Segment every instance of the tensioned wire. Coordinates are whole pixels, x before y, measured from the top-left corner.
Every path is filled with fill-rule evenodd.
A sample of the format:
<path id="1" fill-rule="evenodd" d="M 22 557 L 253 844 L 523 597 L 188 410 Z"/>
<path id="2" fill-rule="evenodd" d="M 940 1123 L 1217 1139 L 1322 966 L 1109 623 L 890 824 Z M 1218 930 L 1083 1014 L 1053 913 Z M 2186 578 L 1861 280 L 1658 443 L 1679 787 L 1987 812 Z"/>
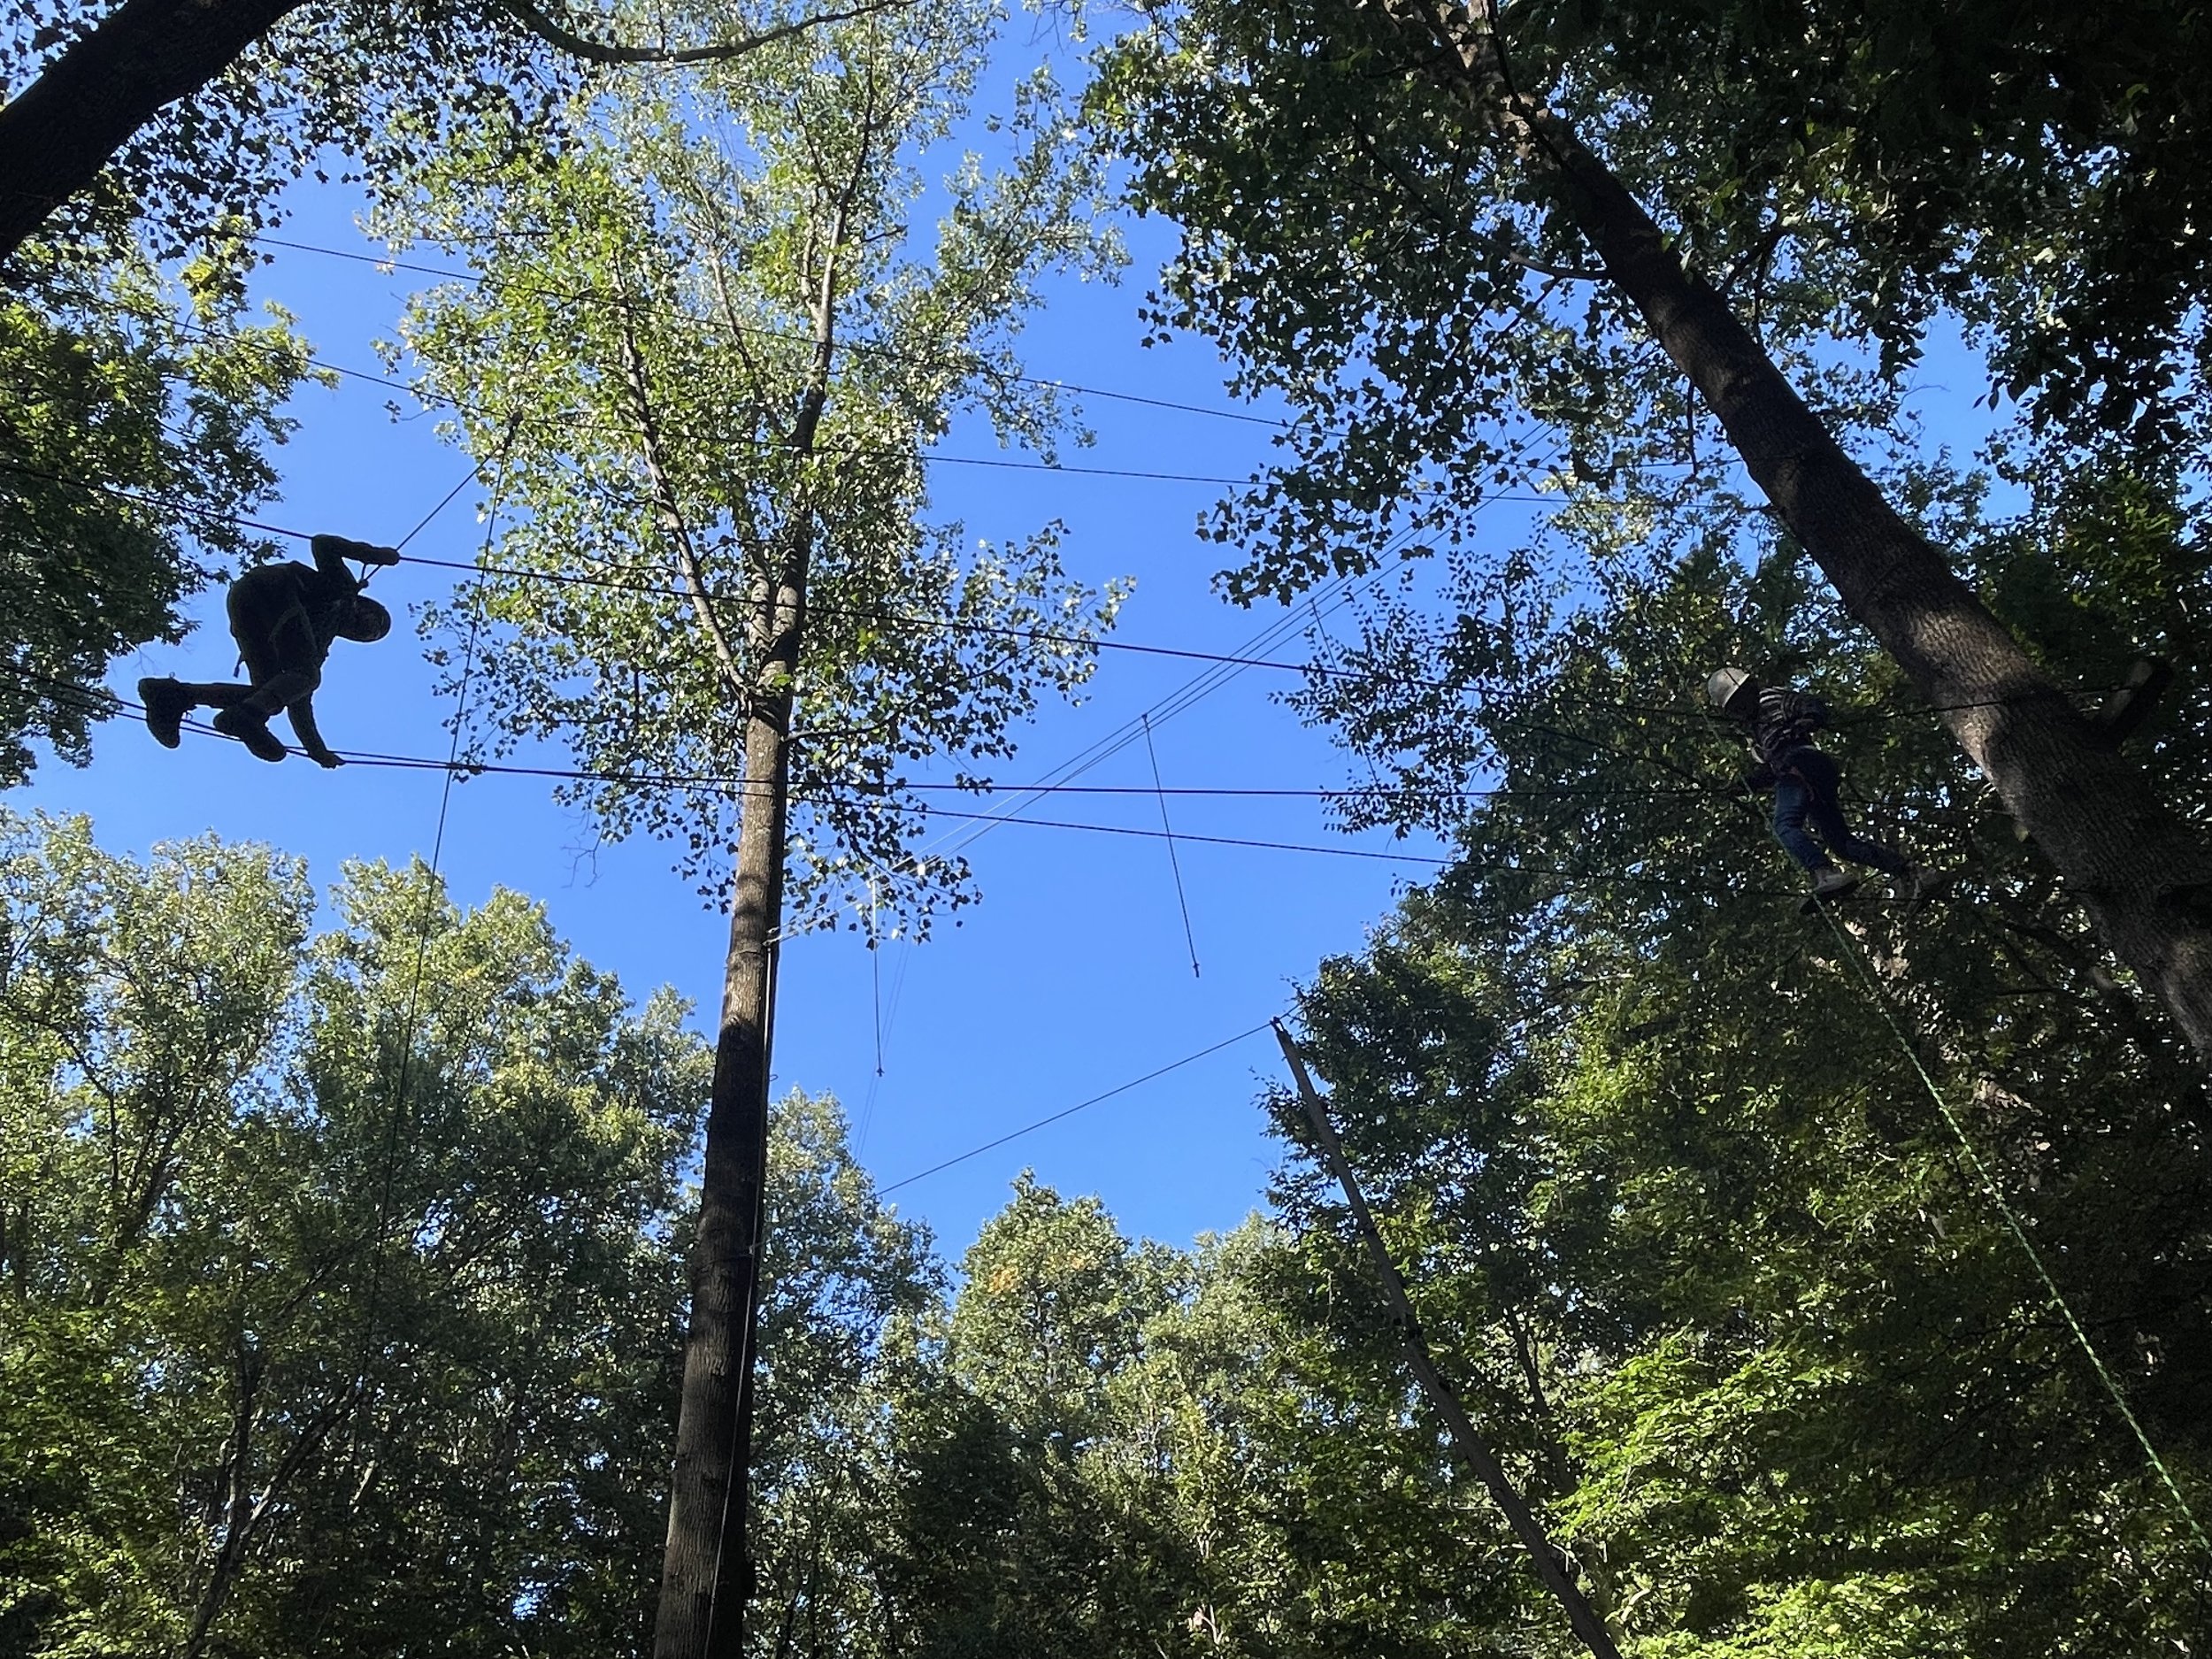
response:
<path id="1" fill-rule="evenodd" d="M 979 780 L 969 781 L 916 780 L 897 785 L 897 790 L 970 795 L 1079 796 L 1305 801 L 1388 798 L 1463 801 L 1513 800 L 1602 800 L 1627 793 L 1653 797 L 1710 797 L 1710 787 L 1620 786 L 1525 788 L 1506 786 L 1479 787 L 1326 786 L 1302 787 L 1097 785 L 1051 782 L 1009 783 Z M 642 772 L 530 765 L 354 750 L 337 750 L 348 765 L 408 771 L 452 771 L 465 778 L 481 775 L 525 777 L 672 790 L 694 788 L 741 797 L 762 792 L 733 774 L 710 772 Z M 73 700 L 88 710 L 141 715 L 142 704 L 111 691 L 50 677 L 15 664 L 0 664 L 0 670 L 60 700 Z M 791 797 L 813 805 L 856 804 L 890 792 L 858 787 L 849 797 L 803 790 Z M 1423 862 L 1444 861 L 1348 848 L 1294 847 L 1284 842 L 1283 849 Z M 990 814 L 964 814 L 923 803 L 914 810 L 949 818 L 1017 824 L 1045 822 Z M 187 718 L 180 726 L 193 735 L 234 741 L 204 722 Z M 1092 828 L 1117 833 L 1163 834 L 1119 826 L 1046 824 L 1050 827 Z M 1173 831 L 1178 839 L 1199 839 Z"/>
<path id="2" fill-rule="evenodd" d="M 1174 839 L 1181 842 L 1253 850 L 1291 852 L 1445 869 L 1455 867 L 1552 879 L 1569 887 L 1620 885 L 1678 891 L 1682 879 L 1626 869 L 1580 869 L 1363 848 L 1175 831 Z M 349 764 L 413 771 L 442 771 L 450 778 L 492 774 L 593 782 L 642 789 L 699 789 L 740 796 L 751 793 L 740 779 L 697 774 L 653 775 L 522 766 L 342 751 Z M 987 828 L 1004 825 L 1162 840 L 1165 832 L 1139 826 L 964 811 L 924 804 L 915 811 Z M 14 667 L 16 677 L 50 685 L 62 694 L 124 710 L 136 710 L 140 705 L 106 691 L 92 692 Z M 1796 898 L 1797 893 L 1746 886 L 1740 879 L 1715 877 L 1701 884 L 1712 893 Z M 790 799 L 808 805 L 850 805 L 850 800 L 795 792 Z M 224 736 L 195 721 L 184 723 L 196 735 Z M 1154 791 L 1137 787 L 1129 793 L 1150 795 Z"/>
<path id="3" fill-rule="evenodd" d="M 1409 675 L 1255 656 L 1249 644 L 1241 653 L 1225 654 L 1109 637 L 1089 638 L 1046 628 L 1031 628 L 873 607 L 841 606 L 827 602 L 812 602 L 809 610 L 823 614 L 850 616 L 915 626 L 1078 645 L 1085 649 L 1258 668 L 1348 682 L 1464 691 L 1463 683 L 1447 677 Z M 157 508 L 186 520 L 216 521 L 303 541 L 311 541 L 312 534 L 241 515 L 222 513 L 0 458 L 0 469 Z M 688 590 L 662 583 L 631 581 L 618 577 L 492 565 L 480 565 L 415 555 L 405 563 L 472 574 L 480 573 L 558 585 L 573 585 L 690 600 Z M 2039 692 L 2014 696 L 1973 699 L 1902 709 L 1863 710 L 1851 718 L 1860 721 L 1910 718 L 1918 714 L 2006 707 Z M 1562 699 L 1577 706 L 1678 719 L 1702 720 L 1703 715 L 1672 705 L 1571 695 Z M 1380 557 L 1406 546 L 1417 532 L 1400 532 L 1381 551 Z M 1332 586 L 1379 574 L 1370 571 L 1335 580 Z M 1483 503 L 1525 498 L 1495 494 L 1483 498 Z M 710 598 L 730 597 L 710 589 Z"/>
<path id="4" fill-rule="evenodd" d="M 1887 1028 L 1925 1087 L 1967 1157 L 1975 1175 L 2033 1268 L 2048 1297 L 2091 1364 L 2096 1377 L 2167 1490 L 2200 1546 L 2212 1553 L 2212 1545 L 2170 1469 L 2134 1413 L 2122 1390 L 2060 1289 L 2009 1202 L 1949 1104 L 1948 1100 L 1912 1046 L 1855 941 L 1849 938 L 1828 905 L 1819 908 L 1882 1016 Z M 1040 1120 L 879 1190 L 886 1193 L 976 1156 L 1180 1066 L 1254 1033 L 1247 1031 L 1156 1071 Z M 456 721 L 455 754 L 440 768 L 445 775 L 437 843 L 434 844 L 433 875 L 442 839 L 446 803 L 455 773 L 480 770 L 457 760 L 459 723 Z M 1516 864 L 1506 867 L 1524 873 L 1546 874 L 1596 881 L 1647 879 L 1624 872 L 1540 871 Z M 1095 825 L 1049 824 L 1045 820 L 1010 819 L 986 815 L 960 815 L 999 822 L 1027 823 L 1141 835 L 1158 835 L 1162 833 Z M 394 758 L 370 759 L 367 764 L 401 764 L 419 769 L 437 766 L 439 763 Z M 1182 839 L 1257 847 L 1270 844 L 1232 838 L 1186 836 Z M 1369 856 L 1442 865 L 1455 861 L 1379 853 Z M 1295 849 L 1358 854 L 1365 849 L 1305 848 Z M 419 991 L 421 964 L 419 957 L 416 989 Z M 426 949 L 426 932 L 420 944 Z"/>

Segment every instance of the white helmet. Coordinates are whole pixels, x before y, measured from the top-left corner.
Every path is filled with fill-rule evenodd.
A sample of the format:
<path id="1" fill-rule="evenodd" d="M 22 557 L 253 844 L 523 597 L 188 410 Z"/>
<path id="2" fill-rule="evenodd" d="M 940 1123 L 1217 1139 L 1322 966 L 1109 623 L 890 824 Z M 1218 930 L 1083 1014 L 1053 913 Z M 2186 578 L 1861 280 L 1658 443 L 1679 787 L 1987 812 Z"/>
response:
<path id="1" fill-rule="evenodd" d="M 1708 680 L 1706 689 L 1709 699 L 1714 707 L 1727 714 L 1746 717 L 1755 709 L 1761 690 L 1757 682 L 1747 671 L 1731 666 L 1717 670 Z"/>

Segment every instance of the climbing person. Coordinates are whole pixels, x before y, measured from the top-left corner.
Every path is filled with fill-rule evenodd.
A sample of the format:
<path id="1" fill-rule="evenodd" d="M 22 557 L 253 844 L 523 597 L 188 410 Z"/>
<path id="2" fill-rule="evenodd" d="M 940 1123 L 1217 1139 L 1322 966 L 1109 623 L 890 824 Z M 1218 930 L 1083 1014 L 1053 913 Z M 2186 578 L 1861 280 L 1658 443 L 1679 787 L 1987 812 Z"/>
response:
<path id="1" fill-rule="evenodd" d="M 286 759 L 287 747 L 269 729 L 268 721 L 280 710 L 286 712 L 303 752 L 327 769 L 343 764 L 324 741 L 316 725 L 311 701 L 332 644 L 339 637 L 370 644 L 387 635 L 393 621 L 386 607 L 365 596 L 345 560 L 381 566 L 398 563 L 398 551 L 331 534 L 312 537 L 313 566 L 291 560 L 251 569 L 232 584 L 227 595 L 228 623 L 250 682 L 182 682 L 171 677 L 142 679 L 137 687 L 149 731 L 166 749 L 179 746 L 182 717 L 197 706 L 215 707 L 214 729 L 238 740 L 257 757 L 272 763 Z"/>
<path id="2" fill-rule="evenodd" d="M 1746 670 L 1726 666 L 1711 674 L 1706 686 L 1709 702 L 1742 727 L 1761 764 L 1741 781 L 1743 789 L 1774 792 L 1773 833 L 1791 856 L 1814 878 L 1815 887 L 1806 907 L 1849 896 L 1861 886 L 1863 878 L 1839 868 L 1836 857 L 1876 869 L 1910 887 L 1909 896 L 1916 904 L 1948 886 L 1949 874 L 1916 866 L 1893 848 L 1855 833 L 1844 819 L 1839 799 L 1839 773 L 1835 761 L 1815 746 L 1811 734 L 1830 723 L 1831 710 L 1818 696 L 1777 687 L 1763 687 Z"/>

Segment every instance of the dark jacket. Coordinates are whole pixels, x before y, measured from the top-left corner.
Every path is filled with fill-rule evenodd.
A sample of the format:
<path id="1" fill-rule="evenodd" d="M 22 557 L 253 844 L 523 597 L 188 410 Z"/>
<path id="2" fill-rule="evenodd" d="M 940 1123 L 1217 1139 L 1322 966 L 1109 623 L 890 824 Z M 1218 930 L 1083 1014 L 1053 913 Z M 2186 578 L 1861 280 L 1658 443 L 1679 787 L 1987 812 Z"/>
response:
<path id="1" fill-rule="evenodd" d="M 1816 696 L 1778 687 L 1763 689 L 1756 712 L 1748 723 L 1750 740 L 1765 772 L 1771 773 L 1788 770 L 1789 758 L 1797 751 L 1812 748 L 1812 733 L 1828 725 L 1832 715 L 1827 705 Z"/>
<path id="2" fill-rule="evenodd" d="M 341 549 L 352 545 L 338 537 L 314 537 L 315 565 L 289 561 L 261 566 L 242 574 L 232 586 L 229 606 L 233 633 L 244 647 L 250 632 L 260 634 L 255 644 L 273 643 L 272 634 L 295 608 L 304 614 L 312 634 L 313 664 L 319 667 L 350 617 L 360 586 L 346 565 Z M 299 640 L 284 640 L 277 648 L 287 658 L 298 656 Z"/>

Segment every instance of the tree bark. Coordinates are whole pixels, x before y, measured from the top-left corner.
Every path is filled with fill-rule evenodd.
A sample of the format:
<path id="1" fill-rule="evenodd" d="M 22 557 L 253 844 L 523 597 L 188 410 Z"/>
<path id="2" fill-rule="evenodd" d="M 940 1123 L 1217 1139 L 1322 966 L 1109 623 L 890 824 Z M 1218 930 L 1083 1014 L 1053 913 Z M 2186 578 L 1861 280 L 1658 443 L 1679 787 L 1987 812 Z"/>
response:
<path id="1" fill-rule="evenodd" d="M 15 98 L 0 104 L 0 261 L 11 256 L 66 198 L 88 187 L 123 144 L 168 105 L 191 95 L 214 79 L 305 0 L 126 0 L 122 5 L 65 50 Z M 555 49 L 583 61 L 604 65 L 670 65 L 729 60 L 809 28 L 910 4 L 910 0 L 866 0 L 791 19 L 737 41 L 684 50 L 599 42 L 567 29 L 529 0 L 492 0 L 500 12 Z"/>
<path id="2" fill-rule="evenodd" d="M 2087 911 L 2105 947 L 2154 992 L 2199 1056 L 2212 1058 L 2212 852 L 2202 835 L 2156 797 L 2145 773 L 2115 752 L 1926 539 L 1905 521 L 1800 396 L 1717 291 L 1686 269 L 1664 234 L 1609 167 L 1552 111 L 1514 90 L 1488 21 L 1437 0 L 1381 0 L 1392 23 L 1445 49 L 1436 69 L 1477 116 L 1554 187 L 1616 289 L 1634 305 L 1660 343 L 1697 388 L 1758 485 L 1832 584 L 1844 604 L 1899 664 Z"/>
<path id="3" fill-rule="evenodd" d="M 691 1306 L 655 1648 L 656 1659 L 738 1659 L 754 1573 L 748 1533 L 755 1348 L 764 1230 L 772 1025 L 789 795 L 789 729 L 803 630 L 806 585 L 813 542 L 811 518 L 803 501 L 795 511 L 781 567 L 759 583 L 754 613 L 754 692 L 747 724 L 740 826 L 723 1002 L 706 1130 L 701 1219 L 692 1262 Z M 833 342 L 832 278 L 826 276 L 810 381 L 791 433 L 791 449 L 811 454 L 826 397 Z"/>
<path id="4" fill-rule="evenodd" d="M 788 724 L 792 700 L 787 671 L 780 689 L 757 697 L 747 725 L 742 803 L 722 1008 L 706 1131 L 701 1217 L 692 1260 L 691 1306 L 655 1651 L 657 1659 L 700 1659 L 738 1653 L 743 1602 L 751 1588 L 743 1537 L 749 1497 L 744 1454 L 764 1205 L 774 979 L 788 804 Z M 775 655 L 762 663 L 772 687 L 776 668 L 795 669 L 803 613 L 804 549 L 796 552 L 766 598 L 777 621 Z"/>
<path id="5" fill-rule="evenodd" d="M 304 0 L 125 0 L 125 4 L 71 46 L 18 96 L 0 107 L 0 260 L 12 254 L 62 201 L 88 186 L 118 150 L 169 104 L 188 96 L 217 76 Z"/>

